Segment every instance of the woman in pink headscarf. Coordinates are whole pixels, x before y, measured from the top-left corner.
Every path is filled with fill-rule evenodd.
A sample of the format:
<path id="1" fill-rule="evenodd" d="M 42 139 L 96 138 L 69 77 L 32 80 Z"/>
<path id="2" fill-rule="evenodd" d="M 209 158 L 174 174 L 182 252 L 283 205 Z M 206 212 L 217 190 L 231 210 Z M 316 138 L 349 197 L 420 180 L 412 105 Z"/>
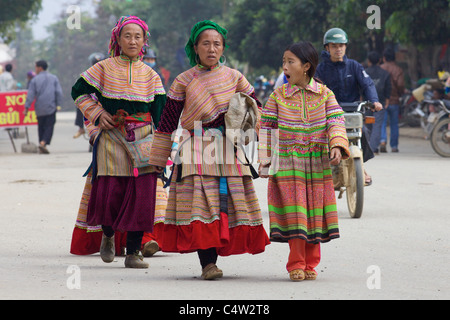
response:
<path id="1" fill-rule="evenodd" d="M 157 175 L 154 167 L 147 164 L 147 147 L 151 141 L 154 127 L 157 126 L 166 100 L 165 92 L 160 78 L 156 72 L 141 61 L 149 38 L 148 25 L 136 16 L 124 16 L 119 19 L 112 31 L 109 49 L 110 57 L 96 64 L 83 73 L 72 89 L 72 96 L 77 106 L 88 121 L 100 129 L 94 140 L 93 161 L 88 171 L 92 178 L 92 187 L 86 215 L 87 226 L 101 225 L 103 230 L 100 254 L 103 261 L 108 263 L 114 261 L 115 251 L 114 237 L 115 231 L 127 231 L 127 237 L 125 266 L 132 268 L 147 268 L 148 264 L 143 259 L 139 252 L 144 232 L 153 232 Z"/>

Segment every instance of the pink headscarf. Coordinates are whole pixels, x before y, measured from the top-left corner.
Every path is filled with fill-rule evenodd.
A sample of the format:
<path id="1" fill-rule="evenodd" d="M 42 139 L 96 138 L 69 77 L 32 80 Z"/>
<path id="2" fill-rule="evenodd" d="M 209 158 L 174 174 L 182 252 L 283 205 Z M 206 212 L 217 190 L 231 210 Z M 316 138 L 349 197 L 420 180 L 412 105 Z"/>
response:
<path id="1" fill-rule="evenodd" d="M 139 18 L 135 16 L 122 16 L 117 22 L 115 26 L 112 30 L 112 32 L 109 47 L 109 55 L 112 57 L 119 56 L 121 49 L 118 43 L 119 36 L 122 29 L 125 25 L 132 23 L 139 25 L 144 31 L 144 45 L 139 55 L 141 58 L 145 53 L 145 47 L 148 46 L 147 42 L 150 36 L 148 25 L 144 21 Z"/>

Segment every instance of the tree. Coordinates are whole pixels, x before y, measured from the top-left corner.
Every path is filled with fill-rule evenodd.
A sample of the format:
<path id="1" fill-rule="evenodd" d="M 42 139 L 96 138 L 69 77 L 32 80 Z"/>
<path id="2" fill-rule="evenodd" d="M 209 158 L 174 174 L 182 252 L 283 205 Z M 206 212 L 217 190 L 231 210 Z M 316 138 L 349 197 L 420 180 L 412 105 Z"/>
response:
<path id="1" fill-rule="evenodd" d="M 359 61 L 365 60 L 368 51 L 375 50 L 381 53 L 385 46 L 395 46 L 400 43 L 406 46 L 408 51 L 408 67 L 411 78 L 414 82 L 420 77 L 435 76 L 439 65 L 447 63 L 449 69 L 447 52 L 447 61 L 439 61 L 443 54 L 442 45 L 450 42 L 449 14 L 450 0 L 325 0 L 321 1 L 307 0 L 239 0 L 229 19 L 234 49 L 238 58 L 249 62 L 252 67 L 259 67 L 266 65 L 278 70 L 282 53 L 287 44 L 300 40 L 310 40 L 321 51 L 323 34 L 331 27 L 339 27 L 345 30 L 349 37 L 348 53 L 350 57 Z M 380 28 L 371 29 L 367 27 L 367 21 L 371 16 L 367 9 L 373 5 L 380 9 Z"/>
<path id="2" fill-rule="evenodd" d="M 16 27 L 24 26 L 26 22 L 36 16 L 40 9 L 42 4 L 42 0 L 2 0 L 1 8 L 0 13 L 0 38 L 4 40 L 7 43 L 15 39 L 16 33 Z"/>
<path id="3" fill-rule="evenodd" d="M 173 77 L 186 70 L 189 65 L 184 53 L 184 47 L 190 35 L 190 31 L 194 24 L 205 19 L 218 21 L 221 17 L 224 7 L 224 0 L 210 0 L 206 1 L 198 0 L 172 0 L 168 1 L 164 0 L 134 0 L 123 2 L 119 2 L 112 0 L 102 0 L 99 4 L 98 15 L 104 19 L 107 17 L 114 21 L 123 15 L 135 15 L 146 21 L 149 26 L 151 37 L 149 41 L 150 47 L 156 51 L 158 55 L 158 64 L 170 70 Z"/>
<path id="4" fill-rule="evenodd" d="M 43 59 L 48 61 L 49 65 L 49 71 L 58 76 L 63 90 L 63 110 L 74 110 L 75 106 L 71 97 L 71 89 L 82 72 L 89 68 L 91 65 L 88 59 L 89 55 L 95 52 L 101 52 L 107 54 L 108 43 L 109 39 L 105 35 L 107 28 L 103 25 L 98 23 L 98 19 L 92 17 L 86 12 L 82 13 L 82 17 L 81 29 L 68 29 L 66 23 L 67 15 L 64 11 L 60 16 L 60 20 L 48 27 L 49 37 L 39 43 L 40 49 L 38 50 L 40 53 L 38 59 Z M 103 34 L 103 36 L 98 35 Z"/>

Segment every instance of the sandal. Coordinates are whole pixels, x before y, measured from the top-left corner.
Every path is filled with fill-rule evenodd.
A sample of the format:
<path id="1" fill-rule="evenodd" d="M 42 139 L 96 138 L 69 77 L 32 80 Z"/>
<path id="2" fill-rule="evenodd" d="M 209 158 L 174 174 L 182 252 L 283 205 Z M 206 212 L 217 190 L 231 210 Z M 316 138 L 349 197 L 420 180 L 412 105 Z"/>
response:
<path id="1" fill-rule="evenodd" d="M 367 186 L 373 185 L 372 184 L 372 177 L 370 176 L 364 171 L 364 179 L 365 177 L 364 185 Z"/>
<path id="2" fill-rule="evenodd" d="M 305 273 L 305 280 L 315 280 L 317 277 L 317 272 L 313 270 L 306 270 Z"/>
<path id="3" fill-rule="evenodd" d="M 209 263 L 202 271 L 202 276 L 201 274 L 202 279 L 207 280 L 213 280 L 218 278 L 222 278 L 223 274 L 223 271 L 217 267 L 214 263 Z"/>
<path id="4" fill-rule="evenodd" d="M 305 272 L 301 269 L 296 269 L 289 272 L 289 274 L 290 280 L 293 281 L 297 282 L 298 281 L 303 281 L 305 278 Z"/>

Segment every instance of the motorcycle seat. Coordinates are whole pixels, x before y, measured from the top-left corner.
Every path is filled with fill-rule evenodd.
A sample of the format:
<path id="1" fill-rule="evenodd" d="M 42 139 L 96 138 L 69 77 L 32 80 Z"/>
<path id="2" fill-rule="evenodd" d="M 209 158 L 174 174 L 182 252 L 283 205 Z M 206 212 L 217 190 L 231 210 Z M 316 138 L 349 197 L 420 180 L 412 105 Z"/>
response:
<path id="1" fill-rule="evenodd" d="M 342 103 L 339 103 L 344 112 L 356 112 L 358 108 L 359 102 L 346 102 Z"/>

